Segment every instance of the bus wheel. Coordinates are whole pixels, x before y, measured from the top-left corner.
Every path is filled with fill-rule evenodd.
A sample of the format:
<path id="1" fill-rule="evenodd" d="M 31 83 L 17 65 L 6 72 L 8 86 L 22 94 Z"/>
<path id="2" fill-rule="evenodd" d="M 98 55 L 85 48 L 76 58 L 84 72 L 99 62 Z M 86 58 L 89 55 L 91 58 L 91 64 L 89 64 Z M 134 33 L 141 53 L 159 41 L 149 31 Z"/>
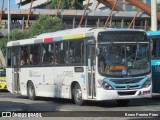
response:
<path id="1" fill-rule="evenodd" d="M 128 105 L 128 104 L 130 100 L 129 99 L 125 99 L 123 100 L 117 100 L 117 102 L 118 104 L 123 106 Z"/>
<path id="2" fill-rule="evenodd" d="M 35 95 L 35 90 L 34 86 L 32 82 L 29 82 L 27 87 L 27 91 L 28 97 L 30 100 L 35 100 L 36 96 Z"/>
<path id="3" fill-rule="evenodd" d="M 77 83 L 74 88 L 74 101 L 77 105 L 81 105 L 85 102 L 82 100 L 82 92 L 79 84 Z"/>

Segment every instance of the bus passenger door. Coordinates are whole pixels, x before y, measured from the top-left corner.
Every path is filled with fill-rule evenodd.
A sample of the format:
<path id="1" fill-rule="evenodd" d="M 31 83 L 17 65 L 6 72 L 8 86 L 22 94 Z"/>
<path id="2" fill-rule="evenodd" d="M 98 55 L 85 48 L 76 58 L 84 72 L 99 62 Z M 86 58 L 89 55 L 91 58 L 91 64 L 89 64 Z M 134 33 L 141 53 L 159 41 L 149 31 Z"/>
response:
<path id="1" fill-rule="evenodd" d="M 13 91 L 12 89 L 13 93 L 15 93 L 16 94 L 20 92 L 20 88 L 19 73 L 19 69 L 20 57 L 19 48 L 17 47 L 13 47 L 12 52 L 12 59 L 13 57 L 12 62 L 12 87 Z"/>
<path id="2" fill-rule="evenodd" d="M 152 58 L 151 62 L 152 68 L 152 82 L 153 86 L 152 89 L 153 93 L 160 93 L 160 38 L 155 38 L 154 40 L 153 38 L 153 43 Z"/>
<path id="3" fill-rule="evenodd" d="M 96 96 L 95 81 L 95 66 L 96 60 L 95 62 L 96 58 L 95 53 L 95 47 L 96 49 L 95 45 L 88 45 L 87 48 L 87 59 L 88 73 L 88 97 L 91 99 L 95 98 Z"/>

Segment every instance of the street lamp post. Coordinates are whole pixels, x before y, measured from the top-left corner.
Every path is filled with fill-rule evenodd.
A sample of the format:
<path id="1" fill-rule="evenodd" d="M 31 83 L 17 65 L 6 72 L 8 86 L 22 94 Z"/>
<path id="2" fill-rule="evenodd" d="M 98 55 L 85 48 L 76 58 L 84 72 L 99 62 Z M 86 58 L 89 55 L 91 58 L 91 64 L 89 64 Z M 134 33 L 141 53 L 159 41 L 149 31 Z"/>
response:
<path id="1" fill-rule="evenodd" d="M 8 0 L 8 41 L 10 41 L 10 19 L 11 21 L 10 14 L 10 0 Z"/>
<path id="2" fill-rule="evenodd" d="M 157 31 L 157 0 L 151 0 L 151 30 L 153 31 Z"/>

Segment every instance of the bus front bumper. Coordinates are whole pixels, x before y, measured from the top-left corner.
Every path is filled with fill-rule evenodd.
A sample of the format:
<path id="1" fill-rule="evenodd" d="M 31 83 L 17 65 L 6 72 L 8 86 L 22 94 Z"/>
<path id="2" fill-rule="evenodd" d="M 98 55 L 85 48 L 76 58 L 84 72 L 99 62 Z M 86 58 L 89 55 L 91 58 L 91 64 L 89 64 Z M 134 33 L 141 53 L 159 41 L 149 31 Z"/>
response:
<path id="1" fill-rule="evenodd" d="M 5 89 L 6 89 L 6 84 L 7 83 L 3 82 L 1 83 L 0 84 L 0 90 Z"/>
<path id="2" fill-rule="evenodd" d="M 147 88 L 138 89 L 132 90 L 106 90 L 102 88 L 97 88 L 97 91 L 96 100 L 110 100 L 125 99 L 140 98 L 151 98 L 152 96 L 152 87 L 150 86 Z"/>

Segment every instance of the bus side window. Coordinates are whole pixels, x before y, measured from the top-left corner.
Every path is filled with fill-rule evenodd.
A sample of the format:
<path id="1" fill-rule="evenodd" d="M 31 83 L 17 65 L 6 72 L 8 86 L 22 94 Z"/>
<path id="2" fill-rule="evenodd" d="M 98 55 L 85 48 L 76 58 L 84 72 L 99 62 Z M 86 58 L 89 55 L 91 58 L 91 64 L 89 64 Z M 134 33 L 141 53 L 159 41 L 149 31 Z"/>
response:
<path id="1" fill-rule="evenodd" d="M 60 50 L 61 44 L 60 42 L 55 42 L 55 53 L 56 63 L 59 64 L 60 62 L 61 48 Z"/>
<path id="2" fill-rule="evenodd" d="M 38 65 L 40 62 L 40 45 L 34 45 L 30 47 L 30 53 L 29 57 L 30 55 L 29 62 L 30 60 L 30 65 Z"/>
<path id="3" fill-rule="evenodd" d="M 20 62 L 20 48 L 17 46 L 13 46 L 12 49 L 11 53 L 13 53 L 11 55 L 12 67 L 18 67 Z"/>
<path id="4" fill-rule="evenodd" d="M 55 63 L 58 64 L 68 64 L 69 63 L 67 58 L 65 58 L 68 50 L 68 42 L 55 42 L 55 55 L 53 56 L 55 60 Z"/>
<path id="5" fill-rule="evenodd" d="M 45 62 L 46 53 L 45 44 L 42 45 L 41 53 L 42 57 L 41 55 L 41 63 L 44 64 Z"/>
<path id="6" fill-rule="evenodd" d="M 61 57 L 61 59 L 64 59 L 62 60 L 64 64 L 70 64 L 70 54 L 68 48 L 68 42 L 63 42 L 63 46 L 61 46 L 61 50 L 63 51 L 62 55 L 63 54 Z"/>
<path id="7" fill-rule="evenodd" d="M 21 66 L 29 64 L 28 63 L 28 57 L 29 55 L 28 46 L 22 46 L 20 52 L 21 52 L 20 57 L 20 64 Z"/>
<path id="8" fill-rule="evenodd" d="M 42 49 L 41 53 L 42 51 L 41 56 L 42 54 L 41 60 L 42 64 L 53 64 L 54 48 L 52 43 L 48 43 L 50 44 L 42 44 Z"/>
<path id="9" fill-rule="evenodd" d="M 160 58 L 160 39 L 152 39 L 153 41 L 153 47 L 152 54 L 152 58 Z"/>
<path id="10" fill-rule="evenodd" d="M 69 55 L 70 53 L 71 63 L 78 63 L 76 64 L 81 63 L 83 63 L 84 59 L 83 61 L 84 53 L 84 45 L 83 40 L 77 40 L 75 41 L 70 41 L 69 46 L 70 50 L 68 51 L 70 52 Z"/>

